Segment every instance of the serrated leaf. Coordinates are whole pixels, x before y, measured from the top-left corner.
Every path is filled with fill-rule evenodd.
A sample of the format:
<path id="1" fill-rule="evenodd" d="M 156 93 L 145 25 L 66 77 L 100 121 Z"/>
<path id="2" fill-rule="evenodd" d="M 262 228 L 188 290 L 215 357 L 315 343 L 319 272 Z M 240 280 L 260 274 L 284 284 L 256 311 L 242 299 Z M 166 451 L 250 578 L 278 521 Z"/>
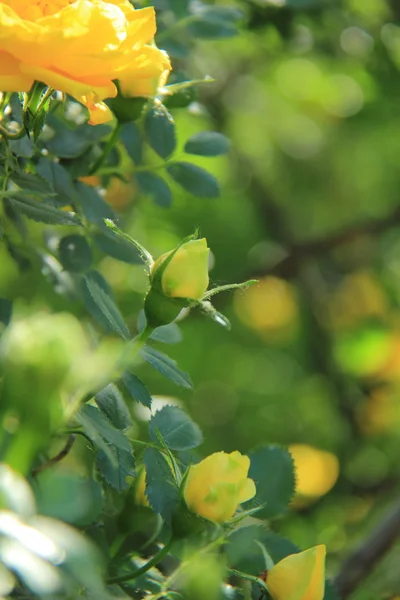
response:
<path id="1" fill-rule="evenodd" d="M 107 454 L 100 450 L 98 453 L 97 466 L 100 474 L 107 483 L 109 485 L 119 492 L 121 492 L 129 487 L 129 483 L 127 481 L 127 476 L 131 477 L 135 476 L 133 455 L 132 450 L 128 451 L 123 450 L 114 446 L 112 450 L 115 460 L 111 460 Z"/>
<path id="2" fill-rule="evenodd" d="M 76 199 L 76 193 L 71 176 L 63 166 L 45 157 L 41 157 L 36 167 L 37 172 L 44 178 L 47 180 L 56 194 L 52 201 L 59 206 L 64 206 L 74 202 Z"/>
<path id="3" fill-rule="evenodd" d="M 144 122 L 144 132 L 148 143 L 155 152 L 161 157 L 165 159 L 169 157 L 174 152 L 176 145 L 176 137 L 174 120 L 172 116 L 162 104 L 158 106 L 154 105 L 146 114 Z"/>
<path id="4" fill-rule="evenodd" d="M 169 207 L 172 202 L 172 194 L 170 188 L 164 179 L 159 176 L 149 172 L 138 172 L 135 176 L 140 190 L 143 194 L 150 197 L 155 204 L 162 207 Z"/>
<path id="5" fill-rule="evenodd" d="M 125 339 L 129 339 L 130 335 L 129 330 L 122 316 L 109 291 L 99 285 L 99 279 L 98 274 L 94 276 L 92 271 L 83 277 L 81 285 L 82 293 L 85 306 L 94 319 L 107 331 L 116 333 Z"/>
<path id="6" fill-rule="evenodd" d="M 85 271 L 90 267 L 92 260 L 92 254 L 91 249 L 85 237 L 78 235 L 70 235 L 64 237 L 59 241 L 58 250 L 59 258 L 61 263 L 66 270 L 72 272 L 81 272 Z"/>
<path id="7" fill-rule="evenodd" d="M 54 193 L 54 191 L 48 181 L 39 175 L 35 174 L 16 171 L 13 171 L 11 177 L 12 181 L 22 189 L 37 193 L 43 195 L 50 195 Z"/>
<path id="8" fill-rule="evenodd" d="M 212 174 L 198 166 L 187 162 L 177 162 L 167 167 L 167 170 L 170 176 L 186 191 L 197 197 L 212 198 L 218 197 L 220 192 L 218 182 Z"/>
<path id="9" fill-rule="evenodd" d="M 295 491 L 295 481 L 293 460 L 290 454 L 286 449 L 276 446 L 264 446 L 250 453 L 249 456 L 251 463 L 248 476 L 253 479 L 256 485 L 256 496 L 244 505 L 245 509 L 254 507 L 258 505 L 265 504 L 257 513 L 257 517 L 268 519 L 280 515 L 286 511 Z"/>
<path id="10" fill-rule="evenodd" d="M 146 448 L 144 455 L 144 462 L 146 470 L 146 495 L 153 510 L 162 516 L 167 523 L 169 522 L 180 501 L 180 495 L 179 490 L 174 480 L 172 472 L 163 454 L 154 448 Z"/>
<path id="11" fill-rule="evenodd" d="M 105 228 L 104 221 L 106 219 L 111 219 L 115 218 L 115 214 L 109 205 L 104 200 L 100 194 L 93 188 L 79 181 L 75 182 L 75 188 L 77 195 L 77 200 L 82 210 L 84 215 L 89 222 L 97 225 L 101 228 Z"/>
<path id="12" fill-rule="evenodd" d="M 223 134 L 216 132 L 208 132 L 204 131 L 194 135 L 187 140 L 184 148 L 185 152 L 191 154 L 211 157 L 225 154 L 229 151 L 230 143 L 228 139 Z"/>
<path id="13" fill-rule="evenodd" d="M 150 347 L 144 347 L 140 352 L 142 358 L 157 370 L 165 377 L 176 384 L 186 388 L 191 389 L 193 386 L 189 375 L 178 368 L 176 361 L 175 361 L 163 353 Z"/>
<path id="14" fill-rule="evenodd" d="M 111 133 L 111 128 L 106 125 L 98 125 L 94 127 L 86 123 L 77 127 L 74 129 L 70 129 L 59 121 L 55 119 L 48 120 L 51 126 L 55 128 L 55 134 L 50 140 L 46 142 L 46 146 L 49 152 L 60 158 L 74 158 L 81 155 L 92 147 L 94 143 L 99 141 Z"/>
<path id="15" fill-rule="evenodd" d="M 21 195 L 17 192 L 12 192 L 8 198 L 9 201 L 14 210 L 32 220 L 42 223 L 60 225 L 81 225 L 79 218 L 72 212 L 60 210 L 48 204 L 31 199 Z"/>
<path id="16" fill-rule="evenodd" d="M 98 449 L 98 467 L 102 476 L 108 484 L 119 491 L 127 488 L 129 484 L 126 481 L 126 476 L 134 476 L 134 459 L 131 445 L 128 440 L 120 430 L 116 429 L 102 412 L 98 409 L 90 405 L 86 405 L 78 412 L 77 419 L 82 425 L 86 433 Z"/>
<path id="17" fill-rule="evenodd" d="M 96 403 L 100 409 L 117 429 L 123 430 L 129 428 L 132 423 L 129 411 L 125 403 L 123 398 L 118 389 L 114 384 L 109 384 L 95 395 L 95 399 Z"/>
<path id="18" fill-rule="evenodd" d="M 125 372 L 122 377 L 122 382 L 127 390 L 134 400 L 151 409 L 152 399 L 150 393 L 143 382 L 135 375 L 129 372 Z"/>
<path id="19" fill-rule="evenodd" d="M 158 443 L 158 437 L 157 432 L 159 432 L 167 445 L 171 450 L 184 451 L 197 447 L 202 443 L 203 437 L 200 429 L 182 409 L 172 406 L 166 406 L 156 412 L 149 422 L 149 435 L 151 440 Z"/>
<path id="20" fill-rule="evenodd" d="M 115 234 L 111 231 L 108 231 L 107 234 L 98 233 L 93 236 L 93 240 L 100 249 L 106 254 L 116 259 L 129 264 L 139 264 L 143 262 L 143 260 L 137 247 L 125 239 Z"/>
<path id="21" fill-rule="evenodd" d="M 142 160 L 142 147 L 143 143 L 141 133 L 139 127 L 135 123 L 131 122 L 123 125 L 121 132 L 120 137 L 129 155 L 135 164 L 136 165 L 141 164 Z"/>

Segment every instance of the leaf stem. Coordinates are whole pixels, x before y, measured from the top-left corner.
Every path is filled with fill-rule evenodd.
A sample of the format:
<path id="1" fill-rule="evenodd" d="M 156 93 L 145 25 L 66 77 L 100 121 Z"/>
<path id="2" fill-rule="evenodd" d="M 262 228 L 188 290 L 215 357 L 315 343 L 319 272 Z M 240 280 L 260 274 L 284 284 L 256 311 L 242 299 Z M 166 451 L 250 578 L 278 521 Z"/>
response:
<path id="1" fill-rule="evenodd" d="M 89 175 L 95 174 L 100 168 L 103 164 L 113 148 L 120 133 L 122 125 L 118 122 L 105 145 L 103 152 L 97 160 L 89 171 Z"/>
<path id="2" fill-rule="evenodd" d="M 135 579 L 148 571 L 159 563 L 168 553 L 173 543 L 172 537 L 148 562 L 138 569 L 128 574 L 112 577 L 105 582 L 110 585 L 113 584 L 119 584 Z"/>

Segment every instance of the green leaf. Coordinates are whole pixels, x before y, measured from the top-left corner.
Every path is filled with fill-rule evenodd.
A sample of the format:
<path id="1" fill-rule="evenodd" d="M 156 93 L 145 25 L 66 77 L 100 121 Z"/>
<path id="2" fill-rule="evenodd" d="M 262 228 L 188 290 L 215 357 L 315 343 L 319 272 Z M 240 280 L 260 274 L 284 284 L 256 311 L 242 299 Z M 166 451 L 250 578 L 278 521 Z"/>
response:
<path id="1" fill-rule="evenodd" d="M 92 260 L 92 254 L 91 249 L 85 237 L 78 235 L 70 235 L 62 238 L 59 242 L 58 250 L 60 262 L 67 271 L 74 272 L 84 272 L 90 267 Z"/>
<path id="2" fill-rule="evenodd" d="M 34 174 L 25 172 L 13 171 L 10 177 L 15 184 L 22 189 L 37 193 L 43 195 L 50 195 L 54 193 L 54 191 L 50 185 L 48 181 L 39 175 Z"/>
<path id="3" fill-rule="evenodd" d="M 17 192 L 11 192 L 8 198 L 9 201 L 14 210 L 32 220 L 43 223 L 58 225 L 81 225 L 79 218 L 72 212 L 60 210 L 48 204 L 31 199 L 21 195 Z"/>
<path id="4" fill-rule="evenodd" d="M 151 409 L 152 399 L 150 393 L 142 381 L 134 374 L 129 372 L 125 372 L 122 377 L 122 382 L 127 390 L 134 400 Z"/>
<path id="5" fill-rule="evenodd" d="M 12 153 L 19 157 L 26 158 L 31 158 L 33 154 L 34 150 L 34 141 L 26 136 L 18 140 L 11 140 L 8 142 Z"/>
<path id="6" fill-rule="evenodd" d="M 136 98 L 124 98 L 120 92 L 118 95 L 114 98 L 108 99 L 106 102 L 113 112 L 120 123 L 126 123 L 134 121 L 140 118 L 144 107 L 147 102 L 147 98 L 138 97 Z"/>
<path id="7" fill-rule="evenodd" d="M 89 404 L 85 404 L 81 409 L 77 415 L 77 419 L 84 429 L 86 433 L 93 443 L 99 449 L 106 453 L 114 446 L 123 451 L 130 452 L 131 448 L 129 441 L 121 431 L 113 426 L 106 416 L 97 408 Z M 112 452 L 109 452 L 109 458 L 112 459 Z"/>
<path id="8" fill-rule="evenodd" d="M 159 176 L 149 172 L 138 172 L 135 176 L 141 193 L 151 198 L 152 201 L 159 206 L 164 207 L 169 207 L 172 202 L 172 194 L 170 188 L 164 179 Z"/>
<path id="9" fill-rule="evenodd" d="M 139 264 L 143 262 L 143 260 L 137 247 L 122 237 L 115 234 L 108 229 L 106 234 L 98 233 L 93 236 L 93 240 L 98 247 L 106 254 L 120 261 L 130 264 Z"/>
<path id="10" fill-rule="evenodd" d="M 150 439 L 157 443 L 158 440 L 157 431 L 160 433 L 166 444 L 170 449 L 180 451 L 188 450 L 198 446 L 203 442 L 203 437 L 200 429 L 182 409 L 172 406 L 166 406 L 156 412 L 149 422 L 149 433 Z"/>
<path id="11" fill-rule="evenodd" d="M 99 285 L 103 278 L 98 272 L 92 271 L 83 277 L 81 285 L 82 293 L 85 306 L 88 311 L 97 322 L 107 331 L 116 333 L 125 339 L 129 339 L 130 335 L 129 330 L 118 308 L 115 303 L 107 286 Z"/>
<path id="12" fill-rule="evenodd" d="M 152 332 L 149 339 L 168 344 L 175 344 L 181 342 L 183 338 L 181 330 L 176 323 L 169 323 L 169 324 L 157 327 Z M 144 310 L 141 310 L 138 315 L 137 324 L 138 333 L 142 333 L 146 329 L 147 322 Z"/>
<path id="13" fill-rule="evenodd" d="M 161 515 L 168 524 L 172 516 L 179 504 L 180 498 L 179 490 L 176 484 L 171 470 L 163 454 L 154 448 L 146 448 L 144 455 L 144 462 L 146 470 L 146 495 L 151 506 L 157 514 Z"/>
<path id="14" fill-rule="evenodd" d="M 132 450 L 128 451 L 122 450 L 117 447 L 112 447 L 112 451 L 114 455 L 115 460 L 111 460 L 105 452 L 99 450 L 98 454 L 97 465 L 100 474 L 107 484 L 120 493 L 131 485 L 127 481 L 127 477 L 134 477 L 135 473 L 134 468 L 135 463 L 134 462 Z M 117 467 L 114 465 L 116 461 Z"/>
<path id="15" fill-rule="evenodd" d="M 47 180 L 57 195 L 51 201 L 60 206 L 64 206 L 74 202 L 76 199 L 76 193 L 72 179 L 68 171 L 61 165 L 45 157 L 41 157 L 36 167 L 37 172 L 44 178 Z"/>
<path id="16" fill-rule="evenodd" d="M 204 131 L 194 135 L 188 139 L 184 148 L 185 152 L 191 154 L 211 157 L 225 154 L 229 151 L 230 143 L 228 139 L 223 134 L 216 132 L 208 132 Z"/>
<path id="17" fill-rule="evenodd" d="M 248 574 L 257 576 L 266 569 L 265 559 L 262 550 L 257 542 L 263 543 L 263 537 L 266 531 L 265 527 L 257 525 L 250 525 L 252 526 L 242 527 L 233 532 L 228 538 L 224 550 L 228 563 L 229 567 L 237 569 Z"/>
<path id="18" fill-rule="evenodd" d="M 255 498 L 246 503 L 243 508 L 248 509 L 265 503 L 265 506 L 256 513 L 258 517 L 267 519 L 278 516 L 286 511 L 295 491 L 295 481 L 293 460 L 290 454 L 286 449 L 276 446 L 263 446 L 250 453 L 249 456 L 251 463 L 248 476 L 255 481 L 257 492 Z"/>
<path id="19" fill-rule="evenodd" d="M 124 240 L 135 247 L 138 251 L 143 261 L 147 266 L 149 270 L 150 269 L 154 261 L 152 256 L 139 242 L 132 238 L 128 235 L 121 231 L 111 219 L 105 219 L 104 223 L 108 230 L 113 232 L 120 240 Z"/>
<path id="20" fill-rule="evenodd" d="M 176 137 L 174 120 L 172 116 L 163 105 L 154 105 L 146 114 L 144 122 L 144 132 L 148 143 L 155 152 L 161 157 L 165 159 L 169 157 L 174 152 L 176 145 Z"/>
<path id="21" fill-rule="evenodd" d="M 228 22 L 224 23 L 223 21 L 210 19 L 206 17 L 199 16 L 195 20 L 191 21 L 187 27 L 193 37 L 205 39 L 210 39 L 227 38 L 236 36 L 238 32 L 237 27 L 233 24 Z"/>
<path id="22" fill-rule="evenodd" d="M 131 122 L 127 123 L 122 127 L 120 137 L 129 155 L 135 164 L 136 165 L 140 165 L 142 161 L 143 142 L 140 130 L 138 126 L 135 123 Z"/>
<path id="23" fill-rule="evenodd" d="M 47 470 L 37 475 L 35 489 L 39 513 L 46 516 L 60 519 L 68 523 L 80 526 L 87 526 L 95 521 L 100 515 L 103 503 L 101 486 L 95 480 L 86 478 L 72 472 L 57 470 Z"/>
<path id="24" fill-rule="evenodd" d="M 122 430 L 129 428 L 132 423 L 129 411 L 125 403 L 123 398 L 118 389 L 114 384 L 109 384 L 95 395 L 95 401 L 98 406 L 116 428 Z"/>
<path id="25" fill-rule="evenodd" d="M 191 163 L 185 162 L 177 162 L 167 167 L 167 170 L 170 176 L 186 191 L 198 197 L 211 198 L 219 197 L 220 192 L 218 182 L 214 176 L 205 170 Z"/>
<path id="26" fill-rule="evenodd" d="M 199 37 L 205 39 L 214 39 L 231 37 L 237 35 L 238 32 L 236 22 L 243 17 L 243 13 L 235 7 L 227 6 L 212 6 L 200 5 L 200 9 L 194 19 L 188 24 L 187 28 L 194 37 Z"/>
<path id="27" fill-rule="evenodd" d="M 60 158 L 67 158 L 69 159 L 77 157 L 83 154 L 93 146 L 97 142 L 109 135 L 111 131 L 111 127 L 104 125 L 98 125 L 95 127 L 86 123 L 72 130 L 55 118 L 51 119 L 48 118 L 48 122 L 55 130 L 54 136 L 50 140 L 46 142 L 46 147 L 50 153 Z"/>
<path id="28" fill-rule="evenodd" d="M 178 368 L 176 361 L 175 361 L 163 353 L 147 346 L 142 349 L 140 353 L 143 359 L 146 361 L 157 370 L 165 377 L 176 384 L 186 388 L 191 389 L 193 386 L 189 375 Z"/>
<path id="29" fill-rule="evenodd" d="M 101 228 L 105 228 L 104 221 L 106 219 L 112 219 L 116 216 L 111 208 L 94 188 L 90 187 L 79 181 L 75 182 L 75 188 L 77 195 L 77 199 L 85 217 L 89 222 L 97 225 Z"/>
<path id="30" fill-rule="evenodd" d="M 340 597 L 338 591 L 337 591 L 333 582 L 327 579 L 325 582 L 325 590 L 324 599 L 322 600 L 340 600 Z"/>
<path id="31" fill-rule="evenodd" d="M 120 430 L 116 429 L 100 410 L 90 405 L 85 405 L 78 413 L 77 419 L 82 425 L 86 433 L 98 449 L 98 466 L 100 473 L 107 483 L 115 489 L 119 491 L 126 489 L 129 485 L 126 481 L 126 476 L 134 476 L 134 461 L 132 448 L 128 440 Z"/>
<path id="32" fill-rule="evenodd" d="M 0 323 L 1 323 L 5 326 L 6 326 L 10 323 L 12 314 L 12 307 L 13 305 L 11 300 L 4 298 L 0 298 Z"/>

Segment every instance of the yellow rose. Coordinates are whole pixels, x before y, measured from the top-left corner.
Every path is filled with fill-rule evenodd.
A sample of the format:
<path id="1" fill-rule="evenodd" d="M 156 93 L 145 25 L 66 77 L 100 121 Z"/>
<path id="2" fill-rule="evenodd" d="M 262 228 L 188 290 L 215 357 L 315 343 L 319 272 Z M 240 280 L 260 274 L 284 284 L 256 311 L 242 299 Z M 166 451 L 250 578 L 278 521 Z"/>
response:
<path id="1" fill-rule="evenodd" d="M 97 124 L 113 118 L 111 112 L 102 100 L 115 96 L 118 92 L 113 80 L 119 80 L 123 93 L 134 96 L 155 94 L 159 85 L 164 85 L 170 69 L 170 63 L 165 53 L 150 44 L 156 32 L 155 13 L 152 7 L 135 10 L 128 0 L 39 0 L 35 2 L 28 0 L 9 0 L 0 3 L 0 91 L 28 91 L 36 79 L 53 88 L 68 93 L 86 106 L 90 113 L 90 123 Z"/>
<path id="2" fill-rule="evenodd" d="M 190 241 L 182 245 L 175 253 L 171 260 L 162 273 L 161 280 L 162 291 L 164 295 L 173 298 L 186 298 L 198 300 L 202 298 L 208 287 L 209 282 L 208 271 L 208 262 L 209 250 L 206 239 L 204 238 Z M 171 251 L 159 257 L 152 267 L 153 278 L 157 270 L 171 253 Z"/>
<path id="3" fill-rule="evenodd" d="M 255 483 L 247 477 L 250 464 L 250 459 L 236 451 L 231 453 L 219 452 L 212 454 L 199 463 L 190 467 L 184 489 L 184 500 L 191 511 L 208 520 L 219 523 L 225 522 L 234 515 L 240 503 L 250 500 L 256 493 Z"/>
<path id="4" fill-rule="evenodd" d="M 319 545 L 305 551 L 287 556 L 276 564 L 267 574 L 266 582 L 273 600 L 323 600 L 325 584 L 325 559 L 326 549 L 324 545 Z"/>

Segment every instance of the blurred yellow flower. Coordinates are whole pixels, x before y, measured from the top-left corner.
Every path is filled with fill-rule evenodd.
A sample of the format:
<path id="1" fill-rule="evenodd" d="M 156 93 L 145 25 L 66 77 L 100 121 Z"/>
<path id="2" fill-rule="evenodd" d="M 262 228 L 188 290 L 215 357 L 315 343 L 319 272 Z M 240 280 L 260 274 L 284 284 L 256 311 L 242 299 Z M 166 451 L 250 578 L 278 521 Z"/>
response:
<path id="1" fill-rule="evenodd" d="M 339 464 L 338 460 L 334 454 L 303 444 L 294 444 L 288 447 L 294 461 L 296 479 L 296 492 L 297 496 L 313 497 L 317 498 L 327 493 L 333 487 L 337 480 L 339 472 Z"/>
<path id="2" fill-rule="evenodd" d="M 135 10 L 128 0 L 38 0 L 34 2 L 27 0 L 9 0 L 0 3 L 0 90 L 14 92 L 28 91 L 36 79 L 55 89 L 68 93 L 86 106 L 90 113 L 90 123 L 97 124 L 110 120 L 113 116 L 103 100 L 117 95 L 117 89 L 112 80 L 119 80 L 122 93 L 131 96 L 147 96 L 155 94 L 159 85 L 164 85 L 170 69 L 170 64 L 167 55 L 151 44 L 156 31 L 155 14 L 153 7 Z"/>
<path id="3" fill-rule="evenodd" d="M 231 453 L 219 452 L 212 454 L 199 463 L 190 467 L 184 490 L 184 498 L 189 510 L 212 522 L 223 523 L 232 517 L 241 503 L 251 499 L 256 493 L 254 481 L 247 476 L 250 465 L 250 459 L 236 451 Z"/>
<path id="4" fill-rule="evenodd" d="M 201 299 L 208 287 L 209 282 L 208 271 L 208 262 L 209 250 L 206 239 L 204 238 L 190 241 L 182 245 L 175 253 L 171 260 L 162 273 L 161 280 L 162 291 L 167 296 L 173 298 L 187 298 L 196 300 Z M 152 278 L 156 275 L 158 269 L 171 252 L 169 252 L 159 257 L 152 267 Z"/>
<path id="5" fill-rule="evenodd" d="M 305 551 L 295 554 L 289 555 L 280 561 L 268 572 L 266 582 L 273 600 L 323 600 L 325 584 L 325 559 L 326 549 L 324 545 L 319 545 Z"/>
<path id="6" fill-rule="evenodd" d="M 298 310 L 293 286 L 285 281 L 275 277 L 267 276 L 262 279 L 255 285 L 248 289 L 245 294 L 239 290 L 235 296 L 235 311 L 240 320 L 246 325 L 257 331 L 268 335 L 285 331 L 292 331 L 296 323 L 298 314 Z"/>

